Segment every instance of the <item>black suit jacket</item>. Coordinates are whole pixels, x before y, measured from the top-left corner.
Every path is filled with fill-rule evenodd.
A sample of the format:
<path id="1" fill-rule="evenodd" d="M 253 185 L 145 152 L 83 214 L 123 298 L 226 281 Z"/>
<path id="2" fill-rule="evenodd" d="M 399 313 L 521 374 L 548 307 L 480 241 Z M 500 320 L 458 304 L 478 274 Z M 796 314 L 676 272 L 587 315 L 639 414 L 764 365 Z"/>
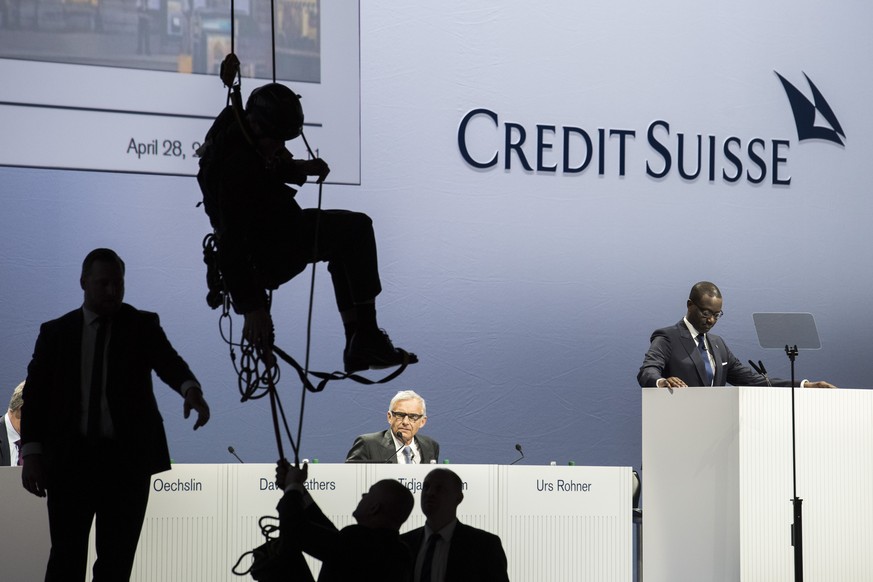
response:
<path id="1" fill-rule="evenodd" d="M 656 330 L 651 337 L 651 343 L 637 377 L 640 387 L 655 387 L 658 378 L 679 377 L 689 386 L 708 386 L 703 358 L 684 321 L 680 320 L 676 325 Z M 767 379 L 740 363 L 728 348 L 720 336 L 708 332 L 707 336 L 715 361 L 713 386 L 724 386 L 729 383 L 735 386 L 767 386 Z M 790 386 L 790 381 L 770 377 L 770 383 L 774 386 Z"/>
<path id="2" fill-rule="evenodd" d="M 305 508 L 302 492 L 291 490 L 284 494 L 277 507 L 280 520 L 280 530 L 285 558 L 289 564 L 287 580 L 304 581 L 312 580 L 311 573 L 300 552 L 304 552 L 322 561 L 318 582 L 383 582 L 388 579 L 395 579 L 402 582 L 410 579 L 413 559 L 406 544 L 402 543 L 396 530 L 380 528 L 368 528 L 355 524 L 338 530 L 314 501 Z"/>
<path id="3" fill-rule="evenodd" d="M 396 454 L 396 448 L 391 434 L 389 430 L 365 434 L 357 437 L 347 455 L 346 462 L 397 463 Z M 416 434 L 414 439 L 422 457 L 419 462 L 426 465 L 432 461 L 438 462 L 439 454 L 439 446 L 438 442 L 426 436 Z"/>
<path id="4" fill-rule="evenodd" d="M 446 582 L 508 582 L 507 559 L 499 537 L 488 532 L 464 524 L 459 521 L 453 533 L 447 559 Z M 414 561 L 419 552 L 424 539 L 424 526 L 401 535 L 401 540 L 409 546 Z"/>
<path id="5" fill-rule="evenodd" d="M 170 469 L 170 458 L 162 420 L 153 392 L 152 371 L 177 392 L 186 381 L 196 379 L 185 362 L 175 351 L 161 328 L 157 314 L 138 310 L 124 303 L 113 319 L 108 349 L 106 395 L 118 444 L 126 457 L 118 460 L 147 475 Z M 41 326 L 26 380 L 21 429 L 22 445 L 32 442 L 42 443 L 45 462 L 49 470 L 60 461 L 76 462 L 78 452 L 73 448 L 81 439 L 81 366 L 83 311 L 78 309 Z"/>
<path id="6" fill-rule="evenodd" d="M 4 413 L 0 415 L 0 466 L 10 466 L 11 462 L 11 457 L 9 443 L 7 439 L 5 418 L 6 413 Z"/>

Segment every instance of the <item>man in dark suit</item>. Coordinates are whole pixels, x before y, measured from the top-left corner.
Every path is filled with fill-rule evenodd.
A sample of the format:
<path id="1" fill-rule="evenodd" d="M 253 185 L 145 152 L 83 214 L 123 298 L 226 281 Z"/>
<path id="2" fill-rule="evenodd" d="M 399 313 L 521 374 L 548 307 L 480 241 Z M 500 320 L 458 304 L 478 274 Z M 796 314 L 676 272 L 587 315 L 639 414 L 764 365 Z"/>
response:
<path id="1" fill-rule="evenodd" d="M 282 460 L 277 467 L 277 484 L 286 491 L 278 505 L 281 539 L 288 569 L 282 580 L 312 580 L 311 573 L 302 558 L 302 551 L 322 561 L 318 582 L 383 582 L 388 568 L 392 577 L 405 582 L 412 574 L 412 557 L 407 546 L 400 541 L 399 530 L 414 508 L 414 499 L 410 491 L 398 481 L 391 479 L 377 481 L 361 498 L 352 515 L 357 523 L 339 530 L 321 510 L 304 487 L 308 474 L 308 465 L 304 464 L 302 468 L 291 467 Z"/>
<path id="2" fill-rule="evenodd" d="M 391 400 L 387 414 L 387 419 L 390 429 L 383 431 L 361 435 L 356 438 L 347 456 L 346 462 L 398 463 L 403 464 L 425 464 L 439 461 L 439 443 L 423 435 L 419 436 L 418 431 L 427 423 L 426 404 L 423 398 L 412 390 L 399 391 Z"/>
<path id="3" fill-rule="evenodd" d="M 413 582 L 508 582 L 507 559 L 499 537 L 488 532 L 461 523 L 457 518 L 457 507 L 463 500 L 463 483 L 456 473 L 444 468 L 439 468 L 431 471 L 424 479 L 421 495 L 421 508 L 426 518 L 425 526 L 403 534 L 401 538 L 411 549 L 415 558 L 415 568 Z"/>
<path id="4" fill-rule="evenodd" d="M 148 500 L 151 475 L 171 468 L 168 447 L 152 384 L 152 371 L 184 398 L 183 412 L 186 419 L 193 408 L 198 414 L 194 430 L 208 422 L 209 410 L 196 379 L 185 362 L 175 351 L 161 328 L 157 314 L 141 311 L 124 303 L 124 263 L 113 250 L 96 248 L 83 261 L 80 283 L 84 293 L 84 306 L 41 326 L 25 383 L 22 422 L 23 486 L 33 494 L 47 497 L 51 545 L 45 581 L 69 580 L 79 582 L 86 578 L 87 550 L 92 519 L 96 516 L 96 560 L 93 581 L 119 582 L 129 579 Z"/>
<path id="5" fill-rule="evenodd" d="M 23 393 L 24 381 L 14 389 L 7 411 L 0 419 L 0 466 L 13 466 L 20 465 L 20 431 L 21 411 L 23 403 Z"/>
<path id="6" fill-rule="evenodd" d="M 740 363 L 720 337 L 709 332 L 723 315 L 723 299 L 717 285 L 703 280 L 692 287 L 687 304 L 687 314 L 676 325 L 656 330 L 651 337 L 651 343 L 637 377 L 640 387 L 724 386 L 728 383 L 737 386 L 790 386 L 790 381 L 777 378 L 767 378 Z M 823 381 L 811 382 L 804 380 L 800 387 L 834 388 L 832 384 Z"/>

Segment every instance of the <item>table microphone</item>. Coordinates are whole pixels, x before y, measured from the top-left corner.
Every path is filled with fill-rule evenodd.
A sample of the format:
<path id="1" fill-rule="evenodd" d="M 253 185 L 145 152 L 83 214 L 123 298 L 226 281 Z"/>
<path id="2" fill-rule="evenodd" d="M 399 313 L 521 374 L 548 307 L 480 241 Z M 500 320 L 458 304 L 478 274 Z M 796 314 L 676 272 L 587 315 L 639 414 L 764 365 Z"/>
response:
<path id="1" fill-rule="evenodd" d="M 767 374 L 765 367 L 762 361 L 760 359 L 757 366 L 753 361 L 749 360 L 749 363 L 754 370 L 765 378 L 768 386 L 772 387 L 772 385 Z"/>
<path id="2" fill-rule="evenodd" d="M 398 431 L 393 435 L 403 444 L 397 449 L 390 455 L 383 460 L 382 463 L 389 463 L 392 457 L 396 457 L 397 453 L 401 451 L 407 445 L 403 443 L 402 432 Z M 412 452 L 414 456 L 414 451 L 412 451 Z"/>
<path id="3" fill-rule="evenodd" d="M 515 444 L 515 449 L 519 452 L 521 456 L 509 465 L 513 465 L 519 461 L 524 458 L 524 453 L 523 453 L 521 445 L 518 443 Z"/>
<path id="4" fill-rule="evenodd" d="M 231 454 L 241 463 L 245 462 L 236 454 L 233 446 L 228 446 L 227 451 Z"/>

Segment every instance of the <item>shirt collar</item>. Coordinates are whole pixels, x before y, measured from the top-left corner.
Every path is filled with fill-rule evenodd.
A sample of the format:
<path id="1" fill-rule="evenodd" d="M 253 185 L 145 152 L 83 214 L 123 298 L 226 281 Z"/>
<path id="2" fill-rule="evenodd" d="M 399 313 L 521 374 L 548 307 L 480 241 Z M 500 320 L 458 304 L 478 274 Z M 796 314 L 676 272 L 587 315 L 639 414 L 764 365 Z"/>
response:
<path id="1" fill-rule="evenodd" d="M 430 538 L 434 533 L 438 533 L 443 541 L 450 542 L 458 522 L 457 518 L 455 518 L 440 530 L 436 532 L 433 530 L 427 522 L 425 523 L 423 544 L 426 544 Z"/>
<path id="2" fill-rule="evenodd" d="M 702 334 L 690 323 L 690 321 L 686 318 L 688 317 L 684 317 L 683 320 L 688 329 L 691 334 L 692 338 L 696 340 L 697 336 Z M 705 338 L 705 333 L 704 336 Z"/>
<path id="3" fill-rule="evenodd" d="M 395 446 L 395 450 L 399 449 L 397 453 L 401 452 L 403 447 L 408 446 L 398 439 L 394 433 L 389 430 L 389 435 L 390 433 Z M 409 445 L 417 457 L 420 453 L 415 437 L 414 437 Z"/>
<path id="4" fill-rule="evenodd" d="M 91 326 L 94 322 L 99 316 L 98 314 L 88 309 L 83 305 L 82 308 L 84 319 L 84 324 L 87 326 Z"/>
<path id="5" fill-rule="evenodd" d="M 20 439 L 20 434 L 14 429 L 8 410 L 5 414 L 5 422 L 7 437 L 9 442 L 14 443 L 15 441 Z"/>

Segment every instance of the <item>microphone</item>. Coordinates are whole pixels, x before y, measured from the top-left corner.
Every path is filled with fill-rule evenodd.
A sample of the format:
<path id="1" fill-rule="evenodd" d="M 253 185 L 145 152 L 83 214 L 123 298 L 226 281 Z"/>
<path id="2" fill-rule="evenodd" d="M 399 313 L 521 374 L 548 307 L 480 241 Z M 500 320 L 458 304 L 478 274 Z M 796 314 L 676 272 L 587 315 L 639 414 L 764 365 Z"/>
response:
<path id="1" fill-rule="evenodd" d="M 748 362 L 755 371 L 759 374 L 764 377 L 767 382 L 768 386 L 773 387 L 767 375 L 767 372 L 763 363 L 760 359 L 757 365 L 752 361 L 750 359 Z"/>
<path id="2" fill-rule="evenodd" d="M 408 445 L 404 444 L 402 435 L 400 431 L 398 431 L 393 435 L 403 444 L 392 453 L 381 462 L 384 463 L 389 463 L 392 458 L 396 456 L 398 452 Z M 411 450 L 412 455 L 411 459 L 414 458 L 414 451 Z"/>
<path id="3" fill-rule="evenodd" d="M 228 446 L 227 451 L 231 454 L 241 463 L 245 463 L 244 462 L 236 453 L 233 446 Z"/>
<path id="4" fill-rule="evenodd" d="M 521 445 L 518 443 L 515 444 L 515 449 L 520 453 L 520 457 L 511 463 L 509 465 L 513 465 L 519 461 L 524 458 L 524 453 L 523 453 Z"/>

